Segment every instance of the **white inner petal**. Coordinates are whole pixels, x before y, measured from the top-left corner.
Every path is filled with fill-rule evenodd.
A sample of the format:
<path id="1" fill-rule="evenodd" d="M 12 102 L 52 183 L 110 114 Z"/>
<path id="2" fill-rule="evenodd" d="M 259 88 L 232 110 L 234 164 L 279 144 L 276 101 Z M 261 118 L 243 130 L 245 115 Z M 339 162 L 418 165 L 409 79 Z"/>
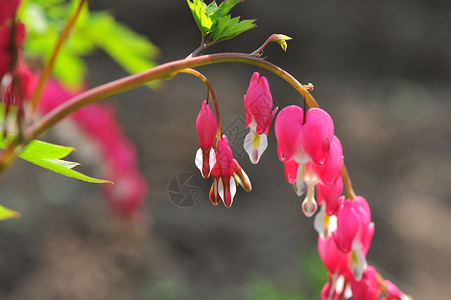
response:
<path id="1" fill-rule="evenodd" d="M 195 164 L 200 171 L 203 177 L 202 171 L 203 163 L 203 153 L 201 148 L 199 148 L 196 153 L 195 158 Z"/>

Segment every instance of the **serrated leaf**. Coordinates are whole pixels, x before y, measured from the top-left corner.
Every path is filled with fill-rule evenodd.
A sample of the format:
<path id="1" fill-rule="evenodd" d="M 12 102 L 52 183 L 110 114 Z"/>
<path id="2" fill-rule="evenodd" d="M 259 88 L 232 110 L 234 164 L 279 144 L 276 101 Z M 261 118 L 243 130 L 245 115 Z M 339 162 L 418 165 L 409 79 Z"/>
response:
<path id="1" fill-rule="evenodd" d="M 187 2 L 189 6 L 195 20 L 199 28 L 204 35 L 207 35 L 210 31 L 213 22 L 206 12 L 206 6 L 203 1 L 199 0 L 192 0 L 194 1 L 187 0 Z"/>
<path id="2" fill-rule="evenodd" d="M 207 15 L 210 15 L 214 13 L 218 10 L 218 7 L 215 1 L 213 1 L 206 7 L 206 11 Z"/>
<path id="3" fill-rule="evenodd" d="M 71 153 L 75 148 L 58 145 L 36 140 L 32 140 L 18 155 L 19 157 L 32 163 L 55 172 L 72 178 L 94 183 L 111 183 L 111 181 L 93 178 L 73 170 L 71 169 L 81 164 L 63 160 L 60 159 Z M 14 138 L 14 135 L 8 134 L 6 139 L 3 138 L 3 135 L 0 131 L 0 148 L 4 149 L 10 140 Z"/>
<path id="4" fill-rule="evenodd" d="M 12 218 L 20 218 L 21 214 L 13 210 L 7 208 L 1 205 L 0 206 L 0 221 Z"/>
<path id="5" fill-rule="evenodd" d="M 220 41 L 230 39 L 248 30 L 256 27 L 255 23 L 254 25 L 255 20 L 244 20 L 240 22 L 238 17 L 230 19 L 230 14 L 219 19 L 217 26 L 213 32 L 212 31 L 212 36 L 214 40 Z"/>
<path id="6" fill-rule="evenodd" d="M 218 8 L 214 15 L 210 16 L 212 17 L 212 19 L 220 18 L 226 16 L 234 6 L 241 2 L 243 2 L 243 0 L 226 0 L 221 3 Z"/>

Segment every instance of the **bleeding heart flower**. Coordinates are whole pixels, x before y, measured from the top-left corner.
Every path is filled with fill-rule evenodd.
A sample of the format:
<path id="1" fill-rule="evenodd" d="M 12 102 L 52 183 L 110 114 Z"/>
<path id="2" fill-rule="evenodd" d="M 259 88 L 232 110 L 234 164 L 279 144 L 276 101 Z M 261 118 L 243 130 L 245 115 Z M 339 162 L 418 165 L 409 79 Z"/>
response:
<path id="1" fill-rule="evenodd" d="M 334 127 L 332 119 L 324 110 L 317 108 L 310 109 L 306 112 L 304 121 L 304 112 L 300 107 L 292 105 L 285 108 L 280 112 L 276 119 L 275 126 L 275 132 L 277 140 L 279 159 L 283 162 L 294 160 L 300 165 L 304 164 L 310 160 L 317 164 L 323 164 L 328 160 L 330 146 L 334 133 Z"/>
<path id="2" fill-rule="evenodd" d="M 233 173 L 233 157 L 231 149 L 226 136 L 224 134 L 222 138 L 217 141 L 216 156 L 216 163 L 211 172 L 211 174 L 213 177 L 213 182 L 212 187 L 210 191 L 210 199 L 213 204 L 217 205 L 222 200 L 226 207 L 230 207 L 232 204 L 234 196 L 236 192 L 236 186 L 234 178 L 232 177 Z"/>
<path id="3" fill-rule="evenodd" d="M 369 207 L 366 201 L 363 197 L 357 196 L 353 200 L 347 199 L 345 200 L 337 212 L 337 230 L 333 234 L 334 239 L 339 249 L 345 253 L 351 253 L 351 266 L 355 280 L 360 280 L 367 265 L 366 259 L 366 255 L 370 247 L 373 235 L 374 235 L 374 223 L 371 222 L 371 215 Z"/>
<path id="4" fill-rule="evenodd" d="M 215 164 L 215 153 L 213 147 L 214 139 L 216 132 L 217 127 L 215 118 L 205 99 L 202 104 L 202 107 L 197 117 L 196 122 L 196 129 L 199 137 L 199 141 L 200 149 L 196 152 L 195 163 L 204 178 L 208 178 L 212 169 Z"/>
<path id="5" fill-rule="evenodd" d="M 267 79 L 259 74 L 257 71 L 252 76 L 251 81 L 244 99 L 244 103 L 246 115 L 246 125 L 250 130 L 249 134 L 245 137 L 244 144 L 244 148 L 248 154 L 252 163 L 257 164 L 268 145 L 267 138 L 268 132 L 273 119 L 278 108 L 272 109 L 273 102 Z"/>
<path id="6" fill-rule="evenodd" d="M 354 300 L 374 300 L 378 299 L 379 295 L 380 295 L 381 291 L 376 280 L 377 272 L 372 266 L 368 266 L 364 272 L 361 281 L 353 280 L 351 281 L 351 285 L 352 295 Z"/>

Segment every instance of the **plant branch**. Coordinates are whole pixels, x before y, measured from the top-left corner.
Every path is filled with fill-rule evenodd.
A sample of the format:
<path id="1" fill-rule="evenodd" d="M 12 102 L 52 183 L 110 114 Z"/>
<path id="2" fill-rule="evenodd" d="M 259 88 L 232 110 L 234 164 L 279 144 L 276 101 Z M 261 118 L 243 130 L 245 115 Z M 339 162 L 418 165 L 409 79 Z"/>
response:
<path id="1" fill-rule="evenodd" d="M 301 84 L 290 74 L 279 67 L 268 62 L 258 57 L 252 55 L 240 53 L 224 53 L 220 54 L 204 55 L 188 59 L 184 59 L 166 63 L 140 73 L 128 76 L 102 85 L 78 95 L 51 111 L 26 130 L 23 145 L 36 138 L 75 111 L 89 104 L 96 102 L 114 95 L 140 86 L 151 81 L 159 79 L 171 78 L 176 73 L 184 69 L 219 63 L 231 62 L 248 64 L 263 68 L 277 75 L 286 81 L 300 93 L 306 100 L 310 107 L 319 107 L 317 103 L 305 87 Z M 8 167 L 12 161 L 11 156 L 15 156 L 16 149 L 20 144 L 15 138 L 0 155 L 0 175 Z"/>
<path id="2" fill-rule="evenodd" d="M 80 0 L 80 1 L 75 11 L 72 15 L 68 20 L 61 34 L 58 39 L 56 44 L 51 54 L 49 59 L 41 73 L 37 84 L 32 95 L 31 100 L 32 112 L 35 112 L 39 103 L 43 90 L 50 76 L 58 55 L 61 49 L 71 30 L 74 26 L 79 16 L 84 5 L 89 0 Z"/>
<path id="3" fill-rule="evenodd" d="M 352 200 L 353 199 L 357 196 L 356 195 L 353 189 L 352 184 L 347 168 L 345 164 L 344 163 L 341 172 L 345 186 L 346 191 L 348 198 Z"/>
<path id="4" fill-rule="evenodd" d="M 222 136 L 222 131 L 220 123 L 220 113 L 218 104 L 216 96 L 212 87 L 208 80 L 203 74 L 196 70 L 192 69 L 184 69 L 186 70 L 182 70 L 178 73 L 184 73 L 193 75 L 197 77 L 203 81 L 207 88 L 213 100 L 215 111 L 216 116 L 217 128 L 218 128 L 216 136 L 217 140 L 219 140 Z"/>

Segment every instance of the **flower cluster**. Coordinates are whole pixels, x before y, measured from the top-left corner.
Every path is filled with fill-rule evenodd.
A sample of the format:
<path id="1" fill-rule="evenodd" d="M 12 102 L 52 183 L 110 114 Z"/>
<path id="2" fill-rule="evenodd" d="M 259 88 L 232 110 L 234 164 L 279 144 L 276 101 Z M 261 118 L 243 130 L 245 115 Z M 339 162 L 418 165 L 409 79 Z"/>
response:
<path id="1" fill-rule="evenodd" d="M 251 191 L 251 184 L 247 175 L 234 158 L 226 136 L 220 134 L 220 126 L 218 126 L 215 118 L 206 100 L 202 102 L 202 107 L 197 117 L 196 124 L 196 128 L 199 138 L 199 143 L 200 149 L 196 152 L 195 163 L 204 178 L 208 178 L 211 173 L 213 179 L 213 183 L 209 195 L 211 201 L 215 206 L 222 201 L 226 207 L 231 207 L 236 191 L 236 185 L 239 184 L 247 191 Z M 215 134 L 217 138 L 216 145 L 216 152 L 213 148 Z"/>
<path id="2" fill-rule="evenodd" d="M 342 196 L 344 184 L 341 174 L 344 165 L 343 150 L 340 140 L 334 135 L 334 124 L 329 114 L 320 108 L 303 109 L 298 106 L 292 105 L 282 109 L 275 120 L 275 131 L 279 159 L 284 163 L 286 180 L 292 184 L 298 197 L 306 194 L 301 206 L 305 215 L 309 217 L 314 216 L 319 204 L 321 208 L 314 221 L 314 227 L 319 234 L 318 243 L 319 254 L 328 271 L 329 279 L 322 290 L 321 299 L 330 299 L 337 300 L 352 297 L 356 300 L 377 300 L 382 292 L 383 300 L 402 300 L 409 299 L 392 282 L 382 279 L 373 266 L 368 266 L 366 259 L 374 233 L 374 224 L 371 220 L 371 212 L 367 202 L 362 196 L 355 196 L 353 191 L 347 190 L 350 200 Z M 196 156 L 196 164 L 205 178 L 211 173 L 214 179 L 210 195 L 211 201 L 216 205 L 222 200 L 228 208 L 231 204 L 236 188 L 235 182 L 243 182 L 236 174 L 242 174 L 248 183 L 247 177 L 233 158 L 226 136 L 218 139 L 215 152 L 213 148 L 214 137 L 218 130 L 216 120 L 205 100 L 196 122 L 200 147 Z M 267 79 L 258 73 L 254 73 L 244 99 L 247 127 L 251 129 L 244 142 L 244 148 L 249 155 L 251 163 L 257 164 L 262 154 L 268 146 L 267 135 L 278 108 L 273 108 L 273 102 Z"/>

